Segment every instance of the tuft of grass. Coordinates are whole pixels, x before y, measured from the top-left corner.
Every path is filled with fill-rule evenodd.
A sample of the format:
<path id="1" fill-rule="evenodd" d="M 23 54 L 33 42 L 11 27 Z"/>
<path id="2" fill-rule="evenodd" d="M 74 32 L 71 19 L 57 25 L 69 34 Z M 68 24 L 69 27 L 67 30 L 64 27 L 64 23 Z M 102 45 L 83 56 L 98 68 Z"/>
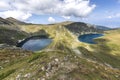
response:
<path id="1" fill-rule="evenodd" d="M 29 63 L 39 58 L 44 56 L 45 55 L 41 52 L 42 53 L 35 53 L 31 56 L 29 58 L 28 63 Z"/>
<path id="2" fill-rule="evenodd" d="M 16 71 L 17 70 L 13 69 L 11 70 L 10 70 L 5 73 L 0 74 L 0 80 L 4 79 L 5 78 Z"/>

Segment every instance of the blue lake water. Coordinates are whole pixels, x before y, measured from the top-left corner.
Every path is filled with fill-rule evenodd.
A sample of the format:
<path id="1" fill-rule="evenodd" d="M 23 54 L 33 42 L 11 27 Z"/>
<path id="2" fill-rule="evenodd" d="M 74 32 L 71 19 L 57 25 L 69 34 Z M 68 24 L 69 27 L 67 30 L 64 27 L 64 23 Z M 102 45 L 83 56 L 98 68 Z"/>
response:
<path id="1" fill-rule="evenodd" d="M 84 34 L 86 35 L 82 35 L 78 37 L 79 41 L 91 44 L 96 44 L 98 43 L 94 42 L 94 39 L 100 37 L 104 35 L 102 34 Z"/>
<path id="2" fill-rule="evenodd" d="M 38 51 L 48 46 L 52 41 L 52 39 L 31 39 L 29 40 L 22 45 L 22 48 L 26 50 L 34 51 Z"/>

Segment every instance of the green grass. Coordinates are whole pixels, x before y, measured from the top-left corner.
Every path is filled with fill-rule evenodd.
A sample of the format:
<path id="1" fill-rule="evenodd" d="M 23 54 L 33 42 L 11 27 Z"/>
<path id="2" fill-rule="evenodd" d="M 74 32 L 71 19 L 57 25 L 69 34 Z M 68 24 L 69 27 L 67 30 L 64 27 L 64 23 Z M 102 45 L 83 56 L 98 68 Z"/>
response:
<path id="1" fill-rule="evenodd" d="M 10 70 L 5 73 L 0 74 L 0 80 L 1 80 L 8 76 L 16 71 L 15 69 L 11 70 Z"/>
<path id="2" fill-rule="evenodd" d="M 118 30 L 115 30 L 111 31 L 107 31 L 103 37 L 95 39 L 95 41 L 99 44 L 92 45 L 88 45 L 91 49 L 92 50 L 87 49 L 83 46 L 84 47 L 79 47 L 79 49 L 82 53 L 84 57 L 91 59 L 95 61 L 97 61 L 104 64 L 108 64 L 115 68 L 119 68 L 120 70 L 120 52 L 119 54 L 120 50 L 120 46 L 119 41 L 120 37 L 119 35 L 120 31 Z"/>
<path id="3" fill-rule="evenodd" d="M 38 59 L 39 58 L 43 57 L 45 55 L 42 53 L 35 53 L 29 58 L 28 63 L 29 63 L 33 61 Z"/>
<path id="4" fill-rule="evenodd" d="M 30 35 L 26 33 L 25 32 L 13 30 L 3 28 L 1 29 L 0 30 L 0 44 L 5 43 L 11 45 L 16 45 L 17 41 L 25 38 Z"/>
<path id="5" fill-rule="evenodd" d="M 31 76 L 33 77 L 27 78 L 27 79 L 31 80 L 34 79 L 32 78 L 37 79 L 46 75 L 46 71 L 42 71 L 41 69 L 43 66 L 47 66 L 48 64 L 53 62 L 56 58 L 59 59 L 58 65 L 61 65 L 59 64 L 64 63 L 64 66 L 58 67 L 56 67 L 57 71 L 56 69 L 55 73 L 51 73 L 51 77 L 47 80 L 52 80 L 61 79 L 62 74 L 63 75 L 67 78 L 64 79 L 69 79 L 71 78 L 75 80 L 78 79 L 87 80 L 85 79 L 90 80 L 102 80 L 106 79 L 113 80 L 117 80 L 119 79 L 115 77 L 115 75 L 119 75 L 120 72 L 116 70 L 110 69 L 111 68 L 107 67 L 106 66 L 107 70 L 105 70 L 105 66 L 98 65 L 100 64 L 98 63 L 94 63 L 90 62 L 83 58 L 79 58 L 76 54 L 72 53 L 64 53 L 61 51 L 49 51 L 51 52 L 46 52 L 36 53 L 27 58 L 26 60 L 22 61 L 19 62 L 14 64 L 15 65 L 10 65 L 9 68 L 6 68 L 2 70 L 2 74 L 0 72 L 0 75 L 6 74 L 7 74 L 9 73 L 9 75 L 11 76 L 6 76 L 4 80 L 10 79 L 12 79 L 10 78 L 15 79 L 15 77 L 19 74 L 23 75 L 23 76 L 28 73 L 33 74 L 33 73 L 35 74 Z M 52 70 L 54 70 L 56 65 L 55 64 L 51 65 L 53 66 Z M 16 69 L 15 73 L 14 71 L 10 71 L 10 73 L 9 72 L 9 70 L 10 70 L 14 69 L 12 68 Z M 67 61 L 64 61 L 64 57 L 67 57 Z M 21 77 L 21 79 L 25 79 L 25 78 Z M 5 70 L 6 69 L 8 70 Z"/>
<path id="6" fill-rule="evenodd" d="M 16 63 L 17 60 L 18 62 L 18 58 L 20 60 L 27 57 L 28 56 L 29 56 L 33 54 L 33 52 L 27 51 L 20 49 L 12 49 L 6 48 L 8 49 L 2 48 L 4 49 L 0 49 L 0 65 L 2 65 L 4 67 L 9 65 L 7 64 L 11 65 L 15 63 Z M 6 61 L 7 61 L 7 62 L 6 63 Z"/>
<path id="7" fill-rule="evenodd" d="M 59 26 L 53 25 L 50 27 L 45 26 L 41 25 L 25 25 L 21 27 L 28 33 L 33 33 L 41 30 L 45 30 L 45 32 L 47 32 L 53 40 L 53 42 L 47 47 L 41 51 L 39 52 L 34 52 L 34 53 L 27 56 L 21 57 L 22 58 L 17 57 L 17 59 L 12 59 L 14 60 L 10 62 L 1 70 L 0 71 L 0 79 L 8 80 L 11 79 L 15 80 L 18 75 L 21 74 L 21 79 L 26 80 L 33 80 L 33 79 L 37 80 L 43 78 L 44 76 L 46 80 L 55 80 L 60 79 L 71 80 L 69 79 L 76 80 L 119 80 L 120 76 L 120 69 L 119 71 L 120 65 L 120 61 L 119 57 L 115 57 L 120 53 L 117 53 L 119 48 L 119 44 L 113 39 L 109 38 L 109 37 L 114 35 L 109 33 L 104 37 L 105 38 L 99 39 L 94 40 L 98 42 L 98 44 L 96 45 L 90 45 L 79 42 L 78 43 L 77 37 L 63 26 Z M 109 64 L 118 69 L 116 69 L 112 68 L 104 65 L 104 63 L 105 63 Z M 81 53 L 80 55 L 75 53 L 74 49 L 76 49 L 80 51 Z M 23 77 L 27 74 L 28 74 L 32 75 L 28 78 Z M 10 57 L 10 55 L 8 56 L 9 52 L 8 54 L 4 55 L 5 58 Z M 116 32 L 117 37 L 113 37 L 116 39 L 119 39 L 119 37 Z M 46 77 L 46 73 L 49 73 L 50 77 Z M 48 71 L 49 63 L 51 66 L 51 67 Z M 0 52 L 0 56 L 3 52 L 6 53 L 6 51 Z M 13 56 L 15 53 L 11 51 L 10 51 Z M 45 70 L 41 70 L 44 66 Z M 18 36 L 19 38 L 21 37 L 19 36 Z M 22 53 L 24 52 L 19 52 Z M 58 61 L 55 60 L 57 59 Z M 117 45 L 117 49 L 116 47 Z"/>

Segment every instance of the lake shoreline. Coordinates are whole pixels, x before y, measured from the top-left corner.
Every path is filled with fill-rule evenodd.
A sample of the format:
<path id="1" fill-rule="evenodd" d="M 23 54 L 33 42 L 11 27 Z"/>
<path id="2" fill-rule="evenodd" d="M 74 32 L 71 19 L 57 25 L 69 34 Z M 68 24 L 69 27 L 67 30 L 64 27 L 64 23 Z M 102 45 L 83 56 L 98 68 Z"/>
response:
<path id="1" fill-rule="evenodd" d="M 80 35 L 78 38 L 79 41 L 91 44 L 98 44 L 93 40 L 96 38 L 104 36 L 104 34 L 83 34 L 85 35 Z"/>

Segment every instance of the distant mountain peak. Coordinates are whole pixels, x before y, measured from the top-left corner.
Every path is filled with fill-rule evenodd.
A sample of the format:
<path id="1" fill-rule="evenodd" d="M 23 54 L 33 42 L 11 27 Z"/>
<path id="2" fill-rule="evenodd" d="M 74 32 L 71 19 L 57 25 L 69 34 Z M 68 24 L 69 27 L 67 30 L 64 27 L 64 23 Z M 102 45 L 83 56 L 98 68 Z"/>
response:
<path id="1" fill-rule="evenodd" d="M 26 24 L 26 23 L 16 19 L 12 17 L 9 17 L 5 19 L 15 24 Z"/>
<path id="2" fill-rule="evenodd" d="M 10 20 L 8 19 L 13 20 L 19 21 L 18 20 L 12 17 L 9 17 L 7 18 L 6 19 Z"/>
<path id="3" fill-rule="evenodd" d="M 0 25 L 9 25 L 13 24 L 13 23 L 1 17 L 0 18 Z"/>
<path id="4" fill-rule="evenodd" d="M 0 19 L 3 19 L 1 16 Z"/>

